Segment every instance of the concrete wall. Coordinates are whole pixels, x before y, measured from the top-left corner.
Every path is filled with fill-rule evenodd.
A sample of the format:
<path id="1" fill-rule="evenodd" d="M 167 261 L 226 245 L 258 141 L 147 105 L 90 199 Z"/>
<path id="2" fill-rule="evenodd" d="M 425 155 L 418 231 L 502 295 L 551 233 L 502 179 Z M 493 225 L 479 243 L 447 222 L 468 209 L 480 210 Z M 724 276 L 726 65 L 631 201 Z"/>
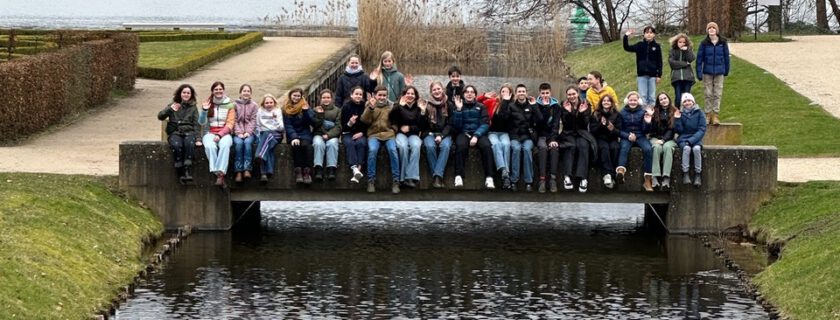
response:
<path id="1" fill-rule="evenodd" d="M 564 191 L 546 194 L 502 191 L 485 191 L 483 185 L 483 176 L 477 151 L 470 152 L 464 189 L 432 190 L 430 177 L 425 157 L 421 155 L 421 181 L 417 190 L 405 190 L 398 196 L 390 195 L 390 177 L 387 154 L 381 149 L 377 162 L 377 193 L 369 194 L 364 191 L 365 183 L 350 184 L 350 169 L 343 162 L 345 157 L 341 148 L 337 181 L 316 182 L 309 186 L 296 186 L 292 172 L 290 147 L 284 143 L 275 150 L 278 157 L 274 178 L 263 186 L 255 179 L 239 184 L 230 183 L 230 188 L 225 190 L 212 186 L 214 179 L 209 173 L 203 150 L 199 150 L 194 173 L 195 185 L 181 186 L 177 181 L 170 152 L 165 142 L 124 142 L 120 147 L 120 186 L 150 206 L 161 218 L 167 228 L 190 224 L 199 229 L 229 229 L 235 216 L 230 201 L 286 200 L 354 201 L 533 201 L 646 203 L 655 205 L 671 233 L 715 232 L 739 224 L 746 224 L 761 203 L 769 198 L 776 186 L 777 152 L 774 147 L 746 147 L 708 146 L 704 151 L 703 188 L 680 185 L 679 153 L 675 158 L 672 176 L 672 192 L 643 192 L 642 156 L 639 149 L 632 150 L 625 183 L 614 190 L 605 189 L 601 183 L 600 171 L 591 169 L 589 192 L 585 194 Z M 451 187 L 454 179 L 452 159 L 446 173 L 446 185 Z M 654 217 L 650 216 L 650 224 L 661 224 Z"/>
<path id="2" fill-rule="evenodd" d="M 704 145 L 742 145 L 742 124 L 738 123 L 723 123 L 717 126 L 713 125 L 709 125 L 703 140 Z"/>

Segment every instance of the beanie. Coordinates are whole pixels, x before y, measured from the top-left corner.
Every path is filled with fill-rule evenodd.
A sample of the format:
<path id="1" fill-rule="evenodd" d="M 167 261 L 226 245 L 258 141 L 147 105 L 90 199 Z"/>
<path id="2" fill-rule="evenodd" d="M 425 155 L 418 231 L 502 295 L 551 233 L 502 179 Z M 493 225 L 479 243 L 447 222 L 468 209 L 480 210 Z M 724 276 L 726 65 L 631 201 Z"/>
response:
<path id="1" fill-rule="evenodd" d="M 707 32 L 709 30 L 707 29 L 713 28 L 717 30 L 719 32 L 720 30 L 717 23 L 713 22 L 709 22 L 706 27 Z"/>
<path id="2" fill-rule="evenodd" d="M 693 95 L 690 93 L 683 93 L 682 97 L 681 98 L 681 103 L 687 101 L 687 100 L 691 100 L 692 102 L 696 102 Z"/>

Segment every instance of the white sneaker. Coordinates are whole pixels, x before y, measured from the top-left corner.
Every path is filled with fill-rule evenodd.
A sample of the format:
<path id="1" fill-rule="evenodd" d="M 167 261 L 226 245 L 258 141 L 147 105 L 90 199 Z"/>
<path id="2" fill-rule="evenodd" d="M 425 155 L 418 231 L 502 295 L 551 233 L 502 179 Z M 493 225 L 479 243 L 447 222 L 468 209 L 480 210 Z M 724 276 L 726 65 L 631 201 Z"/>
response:
<path id="1" fill-rule="evenodd" d="M 359 183 L 363 177 L 363 175 L 358 167 L 359 166 L 353 166 L 352 169 L 353 173 L 353 177 L 349 180 L 354 183 Z"/>
<path id="2" fill-rule="evenodd" d="M 463 187 L 463 180 L 461 176 L 456 176 L 454 182 L 454 187 Z"/>
<path id="3" fill-rule="evenodd" d="M 565 190 L 569 190 L 573 189 L 573 184 L 571 179 L 569 176 L 565 176 L 564 179 L 564 188 Z"/>
<path id="4" fill-rule="evenodd" d="M 614 187 L 614 183 L 612 179 L 610 174 L 605 174 L 603 178 L 603 182 L 606 188 L 612 189 Z"/>
<path id="5" fill-rule="evenodd" d="M 579 192 L 584 193 L 587 191 L 588 183 L 587 179 L 583 179 L 580 181 L 579 188 Z"/>
<path id="6" fill-rule="evenodd" d="M 487 177 L 485 181 L 485 187 L 488 189 L 495 189 L 495 187 L 494 182 L 492 177 Z"/>

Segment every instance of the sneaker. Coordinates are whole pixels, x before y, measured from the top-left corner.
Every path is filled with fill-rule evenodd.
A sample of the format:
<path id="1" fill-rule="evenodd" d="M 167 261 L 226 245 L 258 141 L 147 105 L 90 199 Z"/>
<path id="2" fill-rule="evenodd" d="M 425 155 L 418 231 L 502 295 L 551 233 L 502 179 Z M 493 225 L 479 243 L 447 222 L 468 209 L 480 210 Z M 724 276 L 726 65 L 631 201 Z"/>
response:
<path id="1" fill-rule="evenodd" d="M 693 185 L 698 188 L 702 186 L 701 177 L 701 175 L 698 171 L 695 175 L 695 177 Z"/>
<path id="2" fill-rule="evenodd" d="M 251 172 L 249 170 L 245 170 L 247 171 L 244 171 L 243 176 L 244 179 L 251 179 L 252 177 Z"/>
<path id="3" fill-rule="evenodd" d="M 683 184 L 688 185 L 692 183 L 690 176 L 691 175 L 687 172 L 683 172 Z"/>
<path id="4" fill-rule="evenodd" d="M 400 192 L 400 184 L 398 180 L 394 180 L 392 183 L 392 189 L 391 187 L 392 194 L 399 194 Z"/>
<path id="5" fill-rule="evenodd" d="M 360 170 L 358 166 L 353 166 L 352 169 L 353 173 L 353 177 L 351 178 L 351 182 L 358 183 L 363 177 L 363 175 Z"/>
<path id="6" fill-rule="evenodd" d="M 309 185 L 307 184 L 311 184 L 313 182 L 311 174 L 311 169 L 308 167 L 304 167 L 303 170 L 303 183 Z"/>
<path id="7" fill-rule="evenodd" d="M 326 179 L 330 181 L 334 181 L 336 178 L 336 174 L 337 168 L 335 167 L 327 167 L 326 170 Z"/>
<path id="8" fill-rule="evenodd" d="M 433 179 L 433 188 L 438 188 L 436 189 L 444 188 L 444 185 L 441 177 L 437 176 L 436 175 Z"/>
<path id="9" fill-rule="evenodd" d="M 661 186 L 659 180 L 660 179 L 656 176 L 653 176 L 652 179 L 652 188 L 657 189 Z"/>
<path id="10" fill-rule="evenodd" d="M 303 183 L 304 181 L 302 173 L 302 169 L 300 167 L 296 167 L 295 169 L 294 167 L 295 182 L 298 183 Z"/>
<path id="11" fill-rule="evenodd" d="M 614 183 L 612 178 L 610 174 L 605 174 L 603 177 L 603 182 L 605 187 L 611 189 L 614 187 Z"/>
<path id="12" fill-rule="evenodd" d="M 236 172 L 234 180 L 235 182 L 239 183 L 243 181 L 242 174 L 242 172 Z"/>
<path id="13" fill-rule="evenodd" d="M 661 190 L 664 191 L 669 191 L 670 189 L 670 177 L 668 176 L 663 176 L 661 184 Z"/>
<path id="14" fill-rule="evenodd" d="M 265 174 L 261 174 L 260 178 L 260 182 L 268 182 L 268 176 Z"/>
<path id="15" fill-rule="evenodd" d="M 538 184 L 538 192 L 541 193 L 545 193 L 546 191 L 546 185 L 545 180 L 540 180 Z"/>
<path id="16" fill-rule="evenodd" d="M 510 189 L 512 184 L 510 178 L 509 173 L 507 169 L 502 169 L 502 173 L 501 174 L 503 186 L 501 187 L 504 189 Z"/>
<path id="17" fill-rule="evenodd" d="M 517 192 L 518 190 L 518 183 L 511 182 L 511 184 L 509 190 L 513 192 Z"/>
<path id="18" fill-rule="evenodd" d="M 587 179 L 583 179 L 580 181 L 579 188 L 579 192 L 583 193 L 587 192 L 588 184 L 588 183 Z"/>
<path id="19" fill-rule="evenodd" d="M 485 183 L 485 187 L 490 190 L 495 189 L 495 187 L 494 182 L 492 177 L 486 177 Z"/>
<path id="20" fill-rule="evenodd" d="M 571 179 L 569 176 L 565 176 L 564 179 L 564 189 L 566 190 L 570 190 L 574 187 Z"/>
<path id="21" fill-rule="evenodd" d="M 531 183 L 527 183 L 525 186 L 525 192 L 532 192 L 533 190 L 533 185 Z"/>
<path id="22" fill-rule="evenodd" d="M 461 176 L 456 176 L 454 180 L 454 187 L 458 188 L 463 187 L 463 180 Z"/>
<path id="23" fill-rule="evenodd" d="M 624 177 L 626 170 L 626 168 L 624 167 L 617 167 L 616 170 L 616 182 L 619 184 L 623 184 L 624 182 Z"/>
<path id="24" fill-rule="evenodd" d="M 371 180 L 369 182 L 368 180 L 367 191 L 367 192 L 372 193 L 374 193 L 376 190 L 375 185 L 375 181 Z"/>
<path id="25" fill-rule="evenodd" d="M 324 170 L 322 166 L 315 166 L 314 169 L 314 179 L 319 181 L 324 179 Z"/>
<path id="26" fill-rule="evenodd" d="M 416 183 L 411 179 L 406 179 L 403 183 L 404 186 L 410 188 L 416 188 Z"/>
<path id="27" fill-rule="evenodd" d="M 559 190 L 558 189 L 556 178 L 555 175 L 554 177 L 553 175 L 549 181 L 549 191 L 553 193 L 555 193 Z"/>

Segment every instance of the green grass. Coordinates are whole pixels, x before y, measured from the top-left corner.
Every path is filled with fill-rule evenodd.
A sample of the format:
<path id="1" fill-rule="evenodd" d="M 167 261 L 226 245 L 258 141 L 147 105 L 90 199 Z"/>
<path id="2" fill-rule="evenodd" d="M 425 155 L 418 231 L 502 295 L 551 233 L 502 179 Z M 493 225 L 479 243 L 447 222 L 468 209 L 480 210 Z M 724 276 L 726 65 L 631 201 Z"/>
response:
<path id="1" fill-rule="evenodd" d="M 756 36 L 752 33 L 747 34 L 745 33 L 738 38 L 738 42 L 788 42 L 793 41 L 789 38 L 782 37 L 777 33 L 761 33 Z"/>
<path id="2" fill-rule="evenodd" d="M 0 264 L 0 319 L 86 319 L 114 298 L 119 287 L 128 284 L 143 264 L 140 257 L 144 239 L 155 237 L 162 232 L 162 225 L 152 213 L 112 193 L 107 185 L 113 185 L 113 177 L 110 183 L 102 178 L 42 174 L 0 173 Z"/>
<path id="3" fill-rule="evenodd" d="M 177 66 L 184 57 L 192 54 L 198 51 L 218 46 L 231 40 L 194 40 L 190 41 L 176 41 L 154 42 L 148 42 L 140 43 L 140 56 L 138 64 L 139 67 L 161 68 L 169 68 Z"/>
<path id="4" fill-rule="evenodd" d="M 744 125 L 743 143 L 749 145 L 773 145 L 779 149 L 779 156 L 787 157 L 840 156 L 840 122 L 807 98 L 796 92 L 773 75 L 760 68 L 733 55 L 731 59 L 731 73 L 725 80 L 721 111 L 721 117 L 724 122 L 738 122 Z M 575 51 L 566 56 L 566 61 L 575 77 L 582 76 L 592 70 L 600 71 L 609 85 L 616 90 L 620 98 L 629 91 L 636 90 L 634 54 L 623 50 L 621 40 L 611 43 Z M 667 64 L 667 57 L 671 47 L 665 44 L 663 39 L 658 39 L 662 45 L 665 71 L 662 80 L 657 89 L 673 95 L 673 88 L 670 84 L 670 69 Z M 697 82 L 691 90 L 700 105 L 704 105 L 703 82 Z M 693 37 L 695 49 L 701 38 Z"/>
<path id="5" fill-rule="evenodd" d="M 779 260 L 757 275 L 755 281 L 764 295 L 785 314 L 794 319 L 840 319 L 840 182 L 822 182 L 805 183 L 800 185 L 782 185 L 770 203 L 762 207 L 753 219 L 750 228 L 759 231 L 760 239 L 769 243 L 776 242 L 783 242 L 784 246 Z"/>

